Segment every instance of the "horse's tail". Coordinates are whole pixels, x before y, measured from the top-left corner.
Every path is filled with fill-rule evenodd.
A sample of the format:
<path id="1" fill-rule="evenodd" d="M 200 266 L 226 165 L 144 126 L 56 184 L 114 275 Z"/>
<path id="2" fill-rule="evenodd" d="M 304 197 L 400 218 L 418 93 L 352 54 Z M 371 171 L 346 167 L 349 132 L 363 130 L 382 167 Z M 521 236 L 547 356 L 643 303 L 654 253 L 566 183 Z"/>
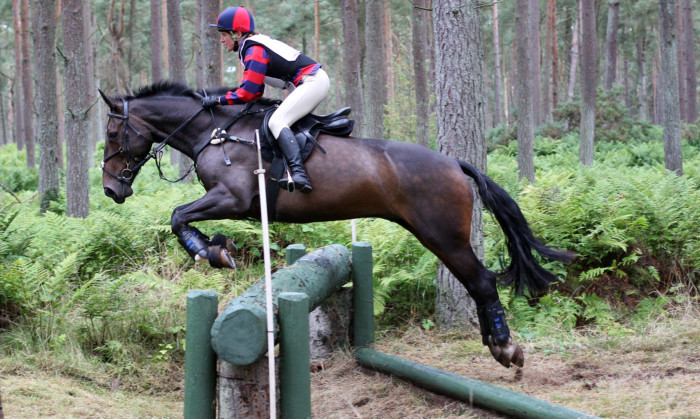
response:
<path id="1" fill-rule="evenodd" d="M 478 187 L 478 191 L 486 208 L 492 213 L 503 230 L 506 237 L 506 243 L 511 261 L 504 271 L 498 274 L 503 284 L 514 285 L 517 295 L 522 295 L 525 288 L 535 295 L 546 289 L 550 283 L 556 280 L 556 276 L 542 267 L 532 253 L 533 249 L 545 258 L 556 261 L 569 262 L 577 256 L 574 252 L 557 250 L 547 247 L 535 237 L 529 227 L 527 222 L 518 205 L 496 182 L 466 162 L 458 161 L 464 173 L 475 180 Z"/>

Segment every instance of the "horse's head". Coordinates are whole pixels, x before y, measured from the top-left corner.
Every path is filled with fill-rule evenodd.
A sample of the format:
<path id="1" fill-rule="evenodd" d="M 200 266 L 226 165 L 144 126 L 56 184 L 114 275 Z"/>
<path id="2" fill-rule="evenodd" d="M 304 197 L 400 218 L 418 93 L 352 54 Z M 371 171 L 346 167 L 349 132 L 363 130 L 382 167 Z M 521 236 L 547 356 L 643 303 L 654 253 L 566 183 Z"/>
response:
<path id="1" fill-rule="evenodd" d="M 100 91 L 101 96 L 110 108 L 109 117 L 106 132 L 104 151 L 104 158 L 102 162 L 103 184 L 105 194 L 119 204 L 124 202 L 126 198 L 132 195 L 133 191 L 131 186 L 142 165 L 147 161 L 147 157 L 153 142 L 150 136 L 150 129 L 147 123 L 135 115 L 129 113 L 129 103 L 128 99 L 113 98 Z"/>

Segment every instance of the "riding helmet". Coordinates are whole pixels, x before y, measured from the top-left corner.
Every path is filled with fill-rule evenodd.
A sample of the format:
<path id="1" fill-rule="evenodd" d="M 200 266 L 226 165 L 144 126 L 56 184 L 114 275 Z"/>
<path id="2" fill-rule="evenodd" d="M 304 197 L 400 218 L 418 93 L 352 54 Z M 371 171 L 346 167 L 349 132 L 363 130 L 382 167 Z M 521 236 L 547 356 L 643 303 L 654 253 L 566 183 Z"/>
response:
<path id="1" fill-rule="evenodd" d="M 253 16 L 248 10 L 243 7 L 231 7 L 224 10 L 219 16 L 216 24 L 210 24 L 210 26 L 215 27 L 221 32 L 228 32 L 239 31 L 244 34 L 254 31 L 255 28 Z"/>

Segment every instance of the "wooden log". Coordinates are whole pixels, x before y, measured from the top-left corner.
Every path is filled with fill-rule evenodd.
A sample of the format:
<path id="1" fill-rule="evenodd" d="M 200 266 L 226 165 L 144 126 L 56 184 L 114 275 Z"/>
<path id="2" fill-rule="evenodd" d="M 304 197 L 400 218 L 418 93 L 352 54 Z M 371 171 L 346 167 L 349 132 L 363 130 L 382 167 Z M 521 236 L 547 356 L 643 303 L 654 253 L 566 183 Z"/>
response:
<path id="1" fill-rule="evenodd" d="M 220 358 L 235 365 L 248 365 L 260 359 L 266 352 L 266 322 L 264 281 L 260 280 L 245 293 L 230 302 L 215 321 L 211 331 L 212 346 Z M 309 296 L 309 310 L 313 310 L 351 279 L 351 262 L 350 251 L 345 247 L 337 244 L 320 248 L 302 257 L 293 265 L 277 272 L 272 277 L 274 311 L 278 312 L 277 296 L 282 292 L 303 292 Z M 277 330 L 277 315 L 275 315 L 275 330 Z"/>

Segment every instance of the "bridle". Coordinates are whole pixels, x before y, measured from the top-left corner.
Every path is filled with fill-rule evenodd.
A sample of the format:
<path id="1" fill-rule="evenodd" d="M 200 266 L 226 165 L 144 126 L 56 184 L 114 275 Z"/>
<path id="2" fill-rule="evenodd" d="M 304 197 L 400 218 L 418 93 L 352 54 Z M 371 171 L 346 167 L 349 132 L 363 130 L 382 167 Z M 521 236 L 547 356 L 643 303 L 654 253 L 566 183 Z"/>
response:
<path id="1" fill-rule="evenodd" d="M 129 121 L 129 103 L 126 99 L 122 99 L 124 112 L 123 116 L 121 115 L 109 112 L 107 117 L 120 119 L 124 121 L 121 136 L 121 143 L 119 149 L 102 159 L 101 168 L 103 172 L 109 175 L 119 182 L 130 186 L 134 178 L 134 174 L 138 172 L 142 166 L 152 158 L 155 160 L 161 178 L 170 182 L 178 182 L 188 176 L 195 169 L 193 164 L 184 175 L 177 180 L 173 181 L 166 179 L 161 169 L 160 162 L 161 151 L 173 136 L 192 122 L 205 108 L 200 109 L 172 132 L 159 144 L 142 159 L 130 155 L 129 130 L 133 131 L 137 136 L 147 141 L 151 141 L 142 135 Z M 105 163 L 116 156 L 122 154 L 126 154 L 126 167 L 121 171 L 119 175 L 113 173 L 105 168 Z M 134 167 L 130 167 L 132 162 L 136 163 Z"/>

